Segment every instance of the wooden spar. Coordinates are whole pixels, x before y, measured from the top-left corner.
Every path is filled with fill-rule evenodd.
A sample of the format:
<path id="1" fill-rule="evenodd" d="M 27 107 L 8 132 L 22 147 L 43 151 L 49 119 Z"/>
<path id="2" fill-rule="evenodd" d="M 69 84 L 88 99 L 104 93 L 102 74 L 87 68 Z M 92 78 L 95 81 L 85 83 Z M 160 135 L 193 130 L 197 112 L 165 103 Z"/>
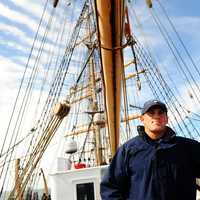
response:
<path id="1" fill-rule="evenodd" d="M 77 128 L 75 129 L 77 130 L 67 132 L 65 135 L 65 137 L 78 135 L 84 133 L 90 133 L 92 130 L 92 134 L 94 132 L 95 128 L 93 126 L 89 128 L 88 129 L 88 125 L 83 126 L 81 128 L 81 126 Z"/>
<path id="2" fill-rule="evenodd" d="M 145 72 L 145 69 L 142 70 L 136 73 L 132 73 L 128 74 L 125 78 L 125 80 L 127 80 L 131 78 L 135 77 L 139 74 L 141 74 Z"/>
<path id="3" fill-rule="evenodd" d="M 122 42 L 124 5 L 124 1 L 120 0 L 98 0 L 96 2 L 97 24 L 99 32 L 99 41 L 101 56 L 103 71 L 104 84 L 105 90 L 105 99 L 108 123 L 108 127 L 111 149 L 111 153 L 113 157 L 117 149 L 119 142 L 120 115 L 120 107 L 121 85 L 121 78 L 123 62 L 122 57 L 122 48 L 121 50 Z"/>
<path id="4" fill-rule="evenodd" d="M 125 68 L 131 65 L 131 64 L 135 64 L 135 60 L 133 59 L 134 60 L 127 62 L 129 63 L 124 64 L 124 66 Z"/>
<path id="5" fill-rule="evenodd" d="M 92 131 L 93 133 L 95 130 L 95 128 L 92 124 L 91 127 L 88 127 L 88 124 L 84 124 L 84 125 L 78 127 L 77 126 L 75 130 L 67 132 L 66 134 L 65 132 L 65 137 L 76 135 L 77 135 L 88 132 L 88 133 Z M 101 123 L 103 124 L 99 125 L 100 128 L 104 128 L 105 127 L 105 123 Z"/>
<path id="6" fill-rule="evenodd" d="M 80 97 L 75 99 L 70 102 L 71 105 L 75 103 L 80 102 L 80 101 L 89 97 L 93 95 L 92 94 L 90 91 Z"/>
<path id="7" fill-rule="evenodd" d="M 131 115 L 130 115 L 121 119 L 121 122 L 126 122 L 132 120 L 137 119 L 141 116 L 138 114 L 133 114 Z"/>
<path id="8" fill-rule="evenodd" d="M 75 95 L 77 95 L 78 92 L 82 92 L 90 87 L 90 84 L 87 85 L 83 87 L 71 87 L 70 90 L 70 95 L 69 93 L 70 96 Z M 96 83 L 95 84 L 99 82 L 100 81 L 102 80 L 100 78 L 96 78 L 95 81 Z"/>

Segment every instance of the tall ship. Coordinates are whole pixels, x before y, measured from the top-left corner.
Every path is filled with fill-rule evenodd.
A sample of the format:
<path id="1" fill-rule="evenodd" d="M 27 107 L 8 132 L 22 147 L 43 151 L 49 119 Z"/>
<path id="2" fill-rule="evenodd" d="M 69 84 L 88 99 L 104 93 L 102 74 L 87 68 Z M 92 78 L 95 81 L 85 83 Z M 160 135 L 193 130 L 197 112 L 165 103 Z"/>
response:
<path id="1" fill-rule="evenodd" d="M 169 109 L 169 126 L 175 130 L 177 135 L 200 140 L 200 72 L 198 64 L 193 58 L 167 11 L 162 1 L 141 0 L 77 0 L 71 1 L 53 0 L 44 2 L 44 7 L 41 17 L 25 67 L 7 127 L 5 136 L 2 140 L 0 176 L 0 199 L 29 200 L 33 199 L 74 200 L 100 200 L 100 182 L 110 162 L 118 147 L 131 138 L 137 135 L 136 129 L 139 124 L 140 110 L 144 102 L 149 99 L 158 99 L 166 103 Z M 148 37 L 144 31 L 143 24 L 151 18 L 156 28 L 147 30 L 153 32 L 153 37 Z M 155 49 L 159 33 L 165 44 L 163 48 Z M 143 12 L 145 8 L 148 13 L 140 22 L 139 12 Z"/>

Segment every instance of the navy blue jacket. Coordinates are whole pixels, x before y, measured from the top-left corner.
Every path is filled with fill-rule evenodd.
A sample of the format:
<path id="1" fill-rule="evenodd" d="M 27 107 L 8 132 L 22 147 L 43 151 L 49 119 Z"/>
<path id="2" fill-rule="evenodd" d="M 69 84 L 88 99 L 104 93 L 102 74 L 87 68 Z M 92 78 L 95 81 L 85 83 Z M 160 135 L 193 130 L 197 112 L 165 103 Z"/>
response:
<path id="1" fill-rule="evenodd" d="M 176 136 L 173 130 L 167 127 L 167 132 L 164 137 L 156 141 L 149 138 L 144 131 L 144 127 L 140 126 L 138 128 L 139 135 L 122 145 L 118 150 L 116 154 L 113 158 L 107 172 L 102 181 L 100 187 L 102 200 L 196 200 L 196 178 L 200 176 L 200 143 L 190 139 Z"/>

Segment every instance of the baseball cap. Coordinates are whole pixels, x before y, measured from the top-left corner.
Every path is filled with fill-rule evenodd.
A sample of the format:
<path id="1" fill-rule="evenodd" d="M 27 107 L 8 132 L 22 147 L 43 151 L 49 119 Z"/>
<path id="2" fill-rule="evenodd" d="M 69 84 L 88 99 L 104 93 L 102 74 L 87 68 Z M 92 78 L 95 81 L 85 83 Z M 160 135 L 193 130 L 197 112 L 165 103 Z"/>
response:
<path id="1" fill-rule="evenodd" d="M 143 107 L 141 111 L 141 113 L 142 115 L 146 113 L 151 107 L 155 106 L 159 106 L 163 111 L 167 112 L 167 108 L 165 104 L 162 102 L 158 100 L 150 100 L 146 102 L 145 102 Z"/>

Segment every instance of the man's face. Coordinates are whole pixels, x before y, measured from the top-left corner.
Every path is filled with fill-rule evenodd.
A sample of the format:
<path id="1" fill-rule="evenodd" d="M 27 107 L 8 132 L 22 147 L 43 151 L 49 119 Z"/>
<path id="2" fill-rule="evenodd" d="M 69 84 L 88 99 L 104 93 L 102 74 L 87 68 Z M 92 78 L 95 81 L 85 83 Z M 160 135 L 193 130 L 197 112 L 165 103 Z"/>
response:
<path id="1" fill-rule="evenodd" d="M 148 132 L 158 136 L 158 135 L 163 133 L 165 129 L 166 125 L 168 122 L 168 120 L 167 113 L 162 110 L 159 106 L 155 106 L 155 107 L 150 108 L 145 114 L 140 117 L 140 119 L 144 125 L 145 129 L 145 131 L 148 135 Z"/>

